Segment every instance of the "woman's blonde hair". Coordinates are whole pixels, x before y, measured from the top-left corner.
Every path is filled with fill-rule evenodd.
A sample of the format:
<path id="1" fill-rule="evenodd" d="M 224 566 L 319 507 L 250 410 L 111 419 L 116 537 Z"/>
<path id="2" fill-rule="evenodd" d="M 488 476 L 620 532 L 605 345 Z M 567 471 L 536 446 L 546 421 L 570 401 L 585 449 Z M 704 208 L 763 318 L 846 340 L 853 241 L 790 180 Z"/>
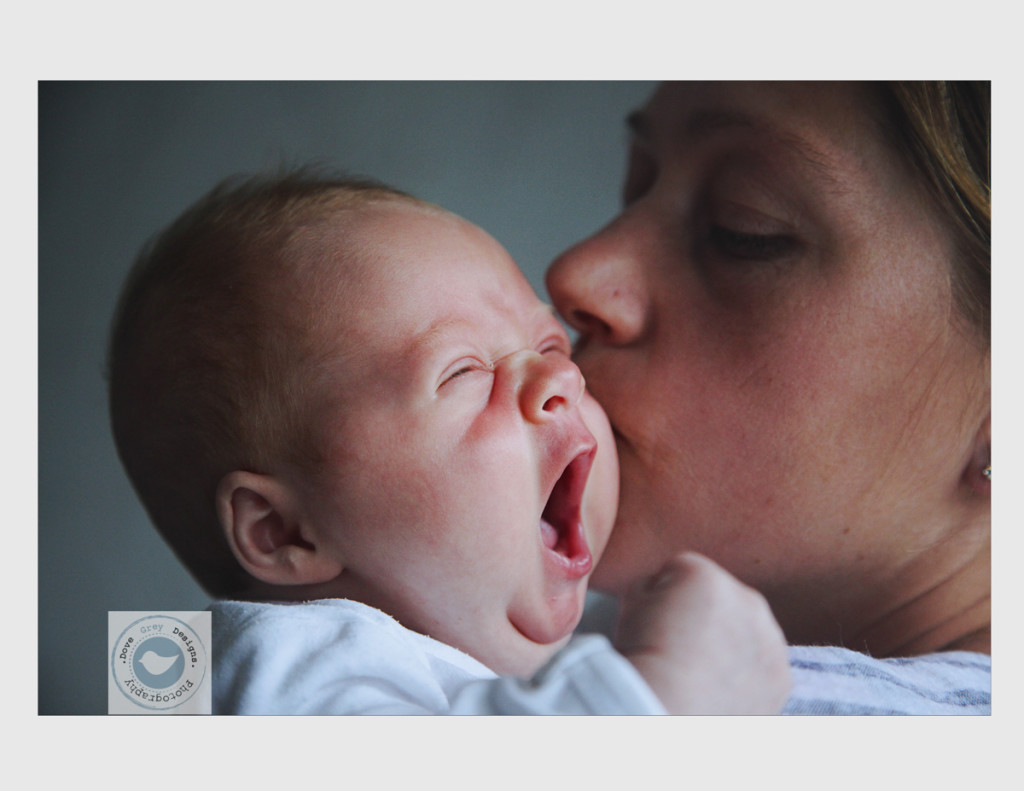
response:
<path id="1" fill-rule="evenodd" d="M 991 106 L 989 82 L 890 82 L 881 85 L 887 114 L 885 125 L 888 136 L 920 175 L 952 235 L 954 245 L 953 282 L 956 305 L 987 347 L 990 339 L 991 271 L 991 201 L 990 148 Z"/>

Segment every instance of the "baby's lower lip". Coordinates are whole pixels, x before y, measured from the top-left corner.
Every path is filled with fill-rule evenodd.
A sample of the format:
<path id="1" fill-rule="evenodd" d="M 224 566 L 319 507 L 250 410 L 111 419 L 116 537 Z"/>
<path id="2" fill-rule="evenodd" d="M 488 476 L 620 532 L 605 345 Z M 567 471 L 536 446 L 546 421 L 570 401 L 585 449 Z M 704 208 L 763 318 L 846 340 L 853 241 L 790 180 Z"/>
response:
<path id="1" fill-rule="evenodd" d="M 593 569 L 593 557 L 589 550 L 585 548 L 570 557 L 553 550 L 546 553 L 548 561 L 553 565 L 552 571 L 571 580 L 577 580 L 585 578 Z"/>
<path id="2" fill-rule="evenodd" d="M 551 573 L 557 577 L 563 577 L 573 580 L 585 578 L 593 569 L 593 557 L 590 551 L 585 538 L 581 536 L 579 541 L 570 553 L 566 554 L 563 547 L 559 547 L 560 539 L 558 531 L 543 518 L 540 523 L 540 529 L 542 541 L 546 549 L 545 560 Z"/>

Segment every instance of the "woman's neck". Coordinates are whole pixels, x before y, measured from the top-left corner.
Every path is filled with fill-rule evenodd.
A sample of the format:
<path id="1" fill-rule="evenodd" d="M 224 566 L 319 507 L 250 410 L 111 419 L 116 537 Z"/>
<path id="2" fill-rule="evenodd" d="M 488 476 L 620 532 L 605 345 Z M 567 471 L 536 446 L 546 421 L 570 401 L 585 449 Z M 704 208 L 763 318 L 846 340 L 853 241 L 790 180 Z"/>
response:
<path id="1" fill-rule="evenodd" d="M 991 601 L 991 576 L 990 533 L 987 527 L 960 533 L 957 539 L 944 542 L 919 555 L 895 573 L 887 595 L 888 607 L 877 609 L 882 614 L 869 620 L 848 643 L 850 647 L 865 650 L 875 656 L 911 656 L 947 650 L 967 650 L 990 653 Z"/>

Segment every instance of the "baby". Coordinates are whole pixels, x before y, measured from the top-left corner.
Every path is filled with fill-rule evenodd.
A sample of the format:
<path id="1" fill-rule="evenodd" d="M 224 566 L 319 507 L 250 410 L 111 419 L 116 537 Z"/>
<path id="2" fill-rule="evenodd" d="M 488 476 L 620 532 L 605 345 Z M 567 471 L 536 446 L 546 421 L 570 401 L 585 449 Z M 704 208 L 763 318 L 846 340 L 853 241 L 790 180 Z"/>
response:
<path id="1" fill-rule="evenodd" d="M 615 445 L 605 413 L 586 391 L 563 327 L 499 245 L 479 228 L 443 210 L 381 185 L 302 173 L 228 182 L 203 199 L 144 250 L 125 287 L 111 337 L 110 400 L 114 439 L 129 476 L 158 529 L 203 587 L 214 596 L 213 703 L 219 713 L 606 713 L 771 712 L 781 707 L 788 690 L 788 666 L 782 637 L 762 599 L 701 557 L 683 556 L 626 599 L 616 651 L 603 636 L 571 637 L 583 611 L 587 581 L 613 527 L 618 491 Z"/>

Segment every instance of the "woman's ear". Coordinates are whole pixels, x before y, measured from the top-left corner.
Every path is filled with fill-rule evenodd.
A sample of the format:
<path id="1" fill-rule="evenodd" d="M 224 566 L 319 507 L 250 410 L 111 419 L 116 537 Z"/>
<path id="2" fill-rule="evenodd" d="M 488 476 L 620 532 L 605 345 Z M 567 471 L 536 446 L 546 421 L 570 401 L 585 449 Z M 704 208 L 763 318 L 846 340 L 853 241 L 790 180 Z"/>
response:
<path id="1" fill-rule="evenodd" d="M 274 585 L 310 585 L 330 581 L 341 573 L 342 563 L 311 541 L 292 491 L 275 477 L 238 470 L 225 474 L 216 490 L 216 507 L 220 523 L 234 555 L 246 571 L 260 581 Z"/>

